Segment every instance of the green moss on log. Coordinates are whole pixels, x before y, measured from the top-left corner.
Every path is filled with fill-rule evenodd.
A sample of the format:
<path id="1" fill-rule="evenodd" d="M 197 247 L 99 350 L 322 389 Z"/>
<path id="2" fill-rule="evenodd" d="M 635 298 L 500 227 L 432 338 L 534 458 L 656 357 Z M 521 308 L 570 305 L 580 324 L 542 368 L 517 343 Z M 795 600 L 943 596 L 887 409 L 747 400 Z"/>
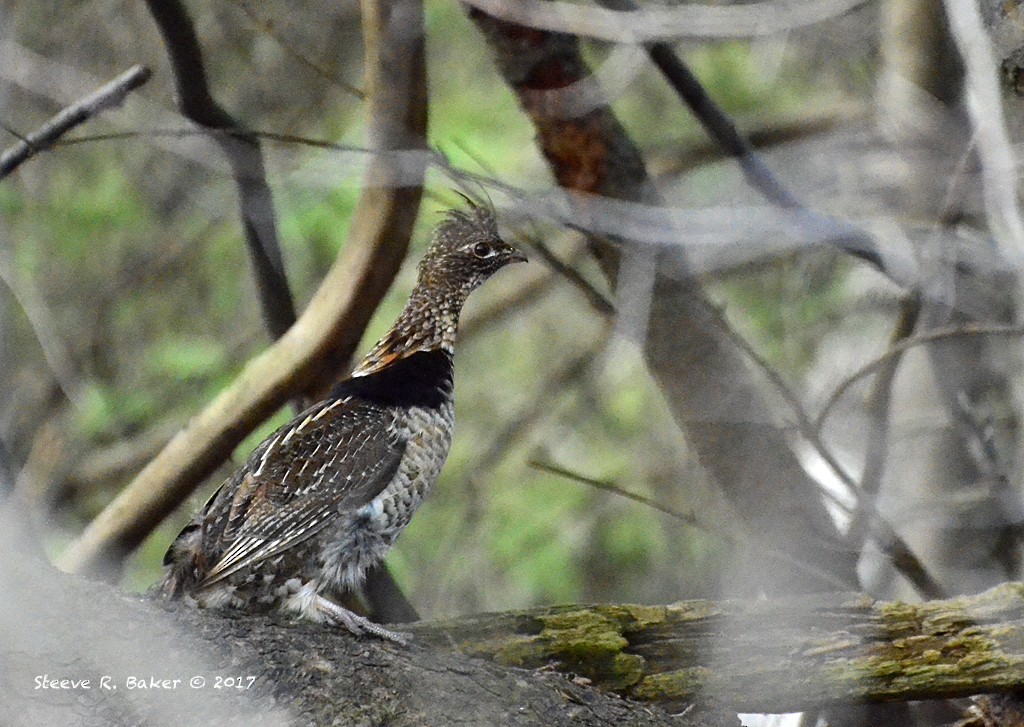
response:
<path id="1" fill-rule="evenodd" d="M 534 668 L 553 663 L 587 678 L 604 688 L 619 690 L 625 689 L 639 681 L 643 676 L 645 665 L 643 657 L 624 652 L 629 643 L 622 632 L 639 620 L 646 623 L 664 621 L 664 611 L 659 615 L 656 609 L 629 606 L 590 610 L 577 610 L 539 615 L 535 618 L 539 626 L 536 633 L 516 636 L 503 642 L 494 652 L 495 660 L 505 664 L 527 668 Z"/>

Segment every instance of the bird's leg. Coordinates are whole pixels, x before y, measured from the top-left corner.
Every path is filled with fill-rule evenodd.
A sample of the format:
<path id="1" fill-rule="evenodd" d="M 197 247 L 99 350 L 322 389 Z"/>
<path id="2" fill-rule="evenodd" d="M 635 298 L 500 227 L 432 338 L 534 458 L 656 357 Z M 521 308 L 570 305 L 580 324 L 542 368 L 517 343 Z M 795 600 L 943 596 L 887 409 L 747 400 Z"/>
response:
<path id="1" fill-rule="evenodd" d="M 408 645 L 409 635 L 393 632 L 378 624 L 345 608 L 322 596 L 317 595 L 314 600 L 314 607 L 325 622 L 344 627 L 354 634 L 358 635 L 368 633 L 403 646 Z"/>

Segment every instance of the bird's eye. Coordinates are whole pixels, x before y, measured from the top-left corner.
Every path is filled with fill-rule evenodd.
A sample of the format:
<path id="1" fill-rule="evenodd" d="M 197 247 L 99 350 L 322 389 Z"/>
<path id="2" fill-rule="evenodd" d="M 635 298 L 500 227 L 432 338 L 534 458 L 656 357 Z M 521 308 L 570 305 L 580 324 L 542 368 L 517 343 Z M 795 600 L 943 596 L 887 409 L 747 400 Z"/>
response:
<path id="1" fill-rule="evenodd" d="M 489 256 L 493 253 L 493 249 L 487 242 L 478 242 L 472 247 L 472 251 L 475 256 L 479 258 L 485 258 Z"/>

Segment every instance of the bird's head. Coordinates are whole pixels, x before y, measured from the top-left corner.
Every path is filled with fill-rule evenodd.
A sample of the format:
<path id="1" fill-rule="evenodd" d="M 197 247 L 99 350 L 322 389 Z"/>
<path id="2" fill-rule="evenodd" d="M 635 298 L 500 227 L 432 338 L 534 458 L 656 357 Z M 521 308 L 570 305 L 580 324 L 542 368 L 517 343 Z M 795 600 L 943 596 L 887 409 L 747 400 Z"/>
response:
<path id="1" fill-rule="evenodd" d="M 467 198 L 468 206 L 467 210 L 451 210 L 433 233 L 430 244 L 419 265 L 419 279 L 421 284 L 446 289 L 463 297 L 467 295 L 497 271 L 509 263 L 527 261 L 526 256 L 499 236 L 494 212 L 492 208 L 474 203 Z"/>
<path id="2" fill-rule="evenodd" d="M 468 209 L 450 211 L 433 233 L 430 244 L 419 265 L 418 280 L 402 313 L 392 328 L 367 355 L 352 376 L 369 375 L 412 353 L 440 349 L 453 353 L 458 321 L 463 304 L 471 292 L 497 271 L 509 263 L 526 261 L 526 257 L 517 249 L 500 238 L 493 209 L 476 204 L 467 199 Z"/>

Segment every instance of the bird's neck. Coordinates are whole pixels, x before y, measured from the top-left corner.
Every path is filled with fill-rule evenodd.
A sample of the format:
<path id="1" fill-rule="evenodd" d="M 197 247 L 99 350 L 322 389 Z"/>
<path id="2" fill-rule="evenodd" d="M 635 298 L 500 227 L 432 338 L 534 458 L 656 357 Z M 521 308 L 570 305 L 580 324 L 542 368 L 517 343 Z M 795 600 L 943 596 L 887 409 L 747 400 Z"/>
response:
<path id="1" fill-rule="evenodd" d="M 441 350 L 453 355 L 459 316 L 465 297 L 456 292 L 446 295 L 438 295 L 436 291 L 421 283 L 413 291 L 404 309 L 392 327 L 366 355 L 351 376 L 364 376 L 378 371 L 392 363 L 419 351 Z"/>

